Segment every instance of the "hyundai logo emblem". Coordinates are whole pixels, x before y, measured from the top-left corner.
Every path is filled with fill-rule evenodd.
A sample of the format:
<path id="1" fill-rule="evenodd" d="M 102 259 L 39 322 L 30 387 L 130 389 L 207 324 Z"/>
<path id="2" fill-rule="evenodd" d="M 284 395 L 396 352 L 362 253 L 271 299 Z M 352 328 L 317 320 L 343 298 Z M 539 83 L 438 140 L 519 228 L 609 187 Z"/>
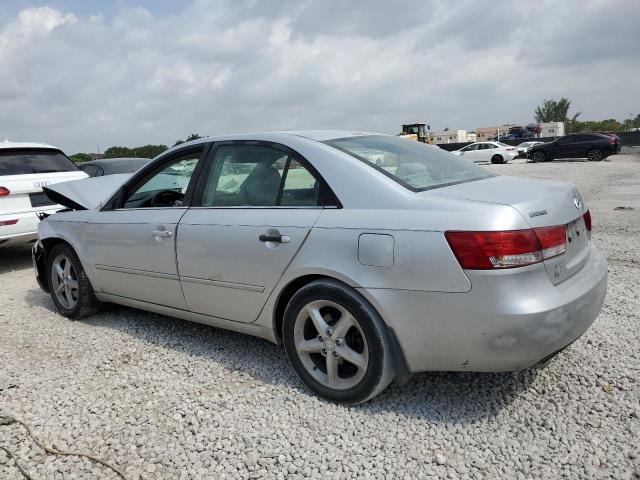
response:
<path id="1" fill-rule="evenodd" d="M 580 209 L 582 207 L 582 203 L 580 198 L 576 195 L 574 195 L 573 200 L 574 206 L 578 209 Z"/>

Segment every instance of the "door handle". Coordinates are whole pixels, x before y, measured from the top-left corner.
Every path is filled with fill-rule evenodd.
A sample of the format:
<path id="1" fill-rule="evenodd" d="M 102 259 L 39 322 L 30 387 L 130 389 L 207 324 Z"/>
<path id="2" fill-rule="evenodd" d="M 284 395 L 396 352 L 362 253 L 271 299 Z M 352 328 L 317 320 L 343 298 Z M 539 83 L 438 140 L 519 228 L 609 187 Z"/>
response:
<path id="1" fill-rule="evenodd" d="M 290 241 L 290 237 L 283 235 L 277 235 L 279 234 L 273 235 L 262 234 L 258 237 L 261 242 L 270 242 L 285 243 L 289 243 Z"/>
<path id="2" fill-rule="evenodd" d="M 166 230 L 154 230 L 151 232 L 153 236 L 165 238 L 169 238 L 174 234 L 170 231 Z"/>

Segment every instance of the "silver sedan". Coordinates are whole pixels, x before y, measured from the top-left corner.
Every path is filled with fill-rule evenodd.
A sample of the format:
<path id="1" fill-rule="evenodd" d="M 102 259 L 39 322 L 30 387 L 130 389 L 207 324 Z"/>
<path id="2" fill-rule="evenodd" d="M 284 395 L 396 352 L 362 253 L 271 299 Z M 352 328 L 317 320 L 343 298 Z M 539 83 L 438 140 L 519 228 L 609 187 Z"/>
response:
<path id="1" fill-rule="evenodd" d="M 259 336 L 282 345 L 296 374 L 314 393 L 334 401 L 354 404 L 373 398 L 392 382 L 403 383 L 416 371 L 506 371 L 543 365 L 586 331 L 600 311 L 607 287 L 607 263 L 591 241 L 591 215 L 576 187 L 565 183 L 501 176 L 433 146 L 387 135 L 339 131 L 310 131 L 212 137 L 173 147 L 130 177 L 114 175 L 54 185 L 45 189 L 52 200 L 69 207 L 40 223 L 38 242 L 34 245 L 34 262 L 40 286 L 49 292 L 59 313 L 75 320 L 98 310 L 102 302 L 110 302 Z"/>

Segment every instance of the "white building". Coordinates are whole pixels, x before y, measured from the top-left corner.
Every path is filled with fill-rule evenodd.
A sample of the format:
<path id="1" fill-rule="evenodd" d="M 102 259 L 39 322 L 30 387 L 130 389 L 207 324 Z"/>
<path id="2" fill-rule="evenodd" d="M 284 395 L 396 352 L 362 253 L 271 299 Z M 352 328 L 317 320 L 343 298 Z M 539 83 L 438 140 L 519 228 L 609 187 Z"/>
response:
<path id="1" fill-rule="evenodd" d="M 435 144 L 454 143 L 461 143 L 469 141 L 468 139 L 468 135 L 466 130 L 454 130 L 456 131 L 433 132 L 431 136 Z"/>
<path id="2" fill-rule="evenodd" d="M 540 137 L 560 137 L 565 135 L 565 127 L 563 122 L 549 122 L 545 123 L 540 123 L 541 130 Z"/>

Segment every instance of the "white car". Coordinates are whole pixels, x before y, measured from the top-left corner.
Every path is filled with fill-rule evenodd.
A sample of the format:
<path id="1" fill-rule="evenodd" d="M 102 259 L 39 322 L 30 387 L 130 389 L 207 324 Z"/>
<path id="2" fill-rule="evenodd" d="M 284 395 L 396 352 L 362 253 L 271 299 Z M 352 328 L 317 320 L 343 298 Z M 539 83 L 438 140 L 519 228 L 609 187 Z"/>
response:
<path id="1" fill-rule="evenodd" d="M 515 158 L 517 153 L 515 147 L 496 141 L 488 142 L 476 142 L 466 146 L 461 149 L 451 152 L 462 156 L 466 159 L 475 163 L 486 163 L 490 162 L 494 164 L 505 163 Z"/>
<path id="2" fill-rule="evenodd" d="M 36 240 L 40 213 L 51 214 L 63 208 L 48 198 L 43 191 L 42 187 L 61 182 L 86 178 L 87 174 L 79 170 L 71 160 L 58 148 L 40 143 L 18 143 L 6 141 L 0 143 L 0 247 L 29 243 Z"/>
<path id="3" fill-rule="evenodd" d="M 516 158 L 527 158 L 527 152 L 530 148 L 541 144 L 545 142 L 535 141 L 527 141 L 529 142 L 524 142 L 520 144 L 516 147 L 516 151 L 517 153 Z"/>

